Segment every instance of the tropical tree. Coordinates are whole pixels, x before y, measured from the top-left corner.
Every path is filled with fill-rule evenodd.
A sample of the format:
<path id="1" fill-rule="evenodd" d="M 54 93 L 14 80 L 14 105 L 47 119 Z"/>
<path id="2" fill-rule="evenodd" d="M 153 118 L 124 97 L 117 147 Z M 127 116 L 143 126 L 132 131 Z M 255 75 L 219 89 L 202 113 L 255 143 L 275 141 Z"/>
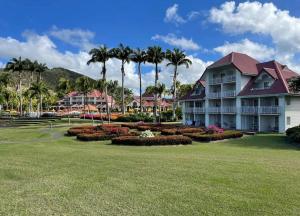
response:
<path id="1" fill-rule="evenodd" d="M 90 50 L 89 54 L 91 57 L 91 58 L 87 63 L 88 65 L 92 63 L 96 63 L 98 62 L 102 64 L 102 69 L 101 71 L 102 79 L 105 83 L 106 81 L 106 63 L 112 56 L 111 50 L 105 46 L 100 46 L 99 48 L 95 48 L 91 50 Z M 107 86 L 105 86 L 105 96 L 106 108 L 107 116 L 109 116 L 109 115 L 108 96 L 107 95 Z"/>
<path id="2" fill-rule="evenodd" d="M 157 94 L 160 99 L 159 112 L 159 123 L 161 120 L 161 107 L 162 99 L 162 95 L 165 94 L 166 90 L 167 90 L 165 84 L 161 83 L 158 83 L 157 87 L 155 89 L 156 94 Z"/>
<path id="3" fill-rule="evenodd" d="M 84 98 L 84 113 L 86 108 L 87 102 L 86 103 L 87 95 L 93 88 L 93 83 L 91 79 L 85 76 L 84 76 L 77 78 L 76 83 L 76 89 L 79 93 L 83 94 Z"/>
<path id="4" fill-rule="evenodd" d="M 300 90 L 300 79 L 299 77 L 295 77 L 295 78 L 290 79 L 288 83 L 289 85 L 290 90 L 294 92 L 299 92 Z"/>
<path id="5" fill-rule="evenodd" d="M 123 100 L 123 90 L 124 92 L 124 105 L 127 106 L 131 101 L 132 103 L 132 101 L 134 97 L 134 95 L 131 89 L 126 88 L 122 89 L 122 87 L 118 86 L 115 94 L 115 101 L 117 105 L 121 106 L 123 101 L 122 98 Z"/>
<path id="6" fill-rule="evenodd" d="M 140 102 L 140 111 L 141 113 L 143 109 L 142 108 L 142 79 L 141 64 L 146 62 L 147 60 L 147 53 L 145 51 L 138 48 L 134 50 L 133 51 L 131 55 L 131 60 L 136 63 L 138 64 L 138 72 L 139 78 Z"/>
<path id="7" fill-rule="evenodd" d="M 70 81 L 71 80 L 66 79 L 62 77 L 61 79 L 60 77 L 58 84 L 56 88 L 57 94 L 58 97 L 60 98 L 71 92 L 73 89 L 74 91 L 74 87 Z"/>
<path id="8" fill-rule="evenodd" d="M 105 80 L 101 79 L 97 81 L 96 80 L 95 87 L 96 89 L 102 93 L 103 92 L 104 92 L 107 86 L 107 82 Z M 102 105 L 102 101 L 100 105 L 101 106 L 100 109 L 100 115 L 102 121 L 102 107 L 103 109 Z"/>
<path id="9" fill-rule="evenodd" d="M 155 88 L 157 88 L 159 71 L 158 67 L 158 63 L 159 64 L 163 61 L 165 57 L 165 53 L 163 52 L 161 47 L 157 46 L 152 46 L 154 47 L 148 47 L 147 54 L 147 61 L 155 65 Z M 155 93 L 154 102 L 154 108 L 153 112 L 154 116 L 154 122 L 158 121 L 157 120 L 157 93 Z"/>
<path id="10" fill-rule="evenodd" d="M 112 101 L 111 102 L 111 109 L 110 107 L 111 111 L 113 108 L 113 104 L 115 96 L 117 89 L 117 88 L 119 85 L 117 80 L 114 81 L 110 80 L 107 84 L 108 93 L 111 97 Z"/>
<path id="11" fill-rule="evenodd" d="M 11 79 L 11 74 L 9 73 L 4 72 L 0 73 L 0 88 L 3 89 L 5 88 L 6 89 L 10 83 Z"/>
<path id="12" fill-rule="evenodd" d="M 41 82 L 42 80 L 42 73 L 43 73 L 48 70 L 48 69 L 47 65 L 42 63 L 38 63 L 36 60 L 33 64 L 34 66 L 34 70 L 37 74 L 37 82 Z"/>
<path id="13" fill-rule="evenodd" d="M 43 96 L 49 95 L 49 91 L 46 85 L 42 82 L 37 82 L 39 83 L 33 83 L 31 87 L 28 90 L 30 98 L 35 98 L 40 101 L 38 103 L 38 108 L 39 116 L 41 115 L 43 110 L 42 101 Z"/>
<path id="14" fill-rule="evenodd" d="M 18 58 L 14 58 L 6 64 L 5 70 L 8 71 L 17 72 L 18 74 L 18 85 L 17 89 L 18 89 L 20 105 L 19 106 L 19 110 L 21 117 L 23 114 L 23 105 L 22 88 L 22 73 L 27 70 L 26 61 L 22 60 L 22 58 L 20 57 Z"/>
<path id="15" fill-rule="evenodd" d="M 121 62 L 121 68 L 122 80 L 121 84 L 122 90 L 122 104 L 121 106 L 122 114 L 125 114 L 125 98 L 124 89 L 124 85 L 125 67 L 124 69 L 125 63 L 130 63 L 130 56 L 132 52 L 132 50 L 127 46 L 122 45 L 124 44 L 120 44 L 119 47 L 112 49 L 112 53 L 113 57 L 119 59 Z"/>
<path id="16" fill-rule="evenodd" d="M 173 82 L 173 87 L 172 85 L 173 91 L 173 116 L 174 120 L 176 118 L 176 114 L 175 112 L 177 104 L 177 91 L 176 84 L 178 73 L 178 67 L 182 65 L 183 65 L 187 68 L 189 68 L 189 67 L 192 63 L 190 59 L 188 59 L 183 51 L 176 48 L 174 48 L 173 51 L 169 50 L 169 48 L 166 52 L 166 58 L 169 62 L 168 64 L 167 62 L 167 67 L 172 65 L 173 67 L 174 65 Z"/>

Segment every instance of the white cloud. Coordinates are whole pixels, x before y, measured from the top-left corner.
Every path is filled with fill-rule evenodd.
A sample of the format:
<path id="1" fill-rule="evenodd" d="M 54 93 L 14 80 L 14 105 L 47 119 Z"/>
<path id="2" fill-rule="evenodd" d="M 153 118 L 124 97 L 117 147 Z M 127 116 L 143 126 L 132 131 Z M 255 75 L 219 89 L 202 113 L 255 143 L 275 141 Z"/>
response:
<path id="1" fill-rule="evenodd" d="M 188 14 L 187 18 L 188 16 L 188 20 L 193 20 L 199 16 L 200 16 L 200 12 L 196 11 L 192 11 Z"/>
<path id="2" fill-rule="evenodd" d="M 279 9 L 272 3 L 261 3 L 256 1 L 254 2 L 246 2 L 236 5 L 234 1 L 223 3 L 220 8 L 211 8 L 209 18 L 211 22 L 221 24 L 225 32 L 239 34 L 248 32 L 256 34 L 260 34 L 270 36 L 280 52 L 300 52 L 300 18 L 291 16 L 288 11 Z"/>
<path id="3" fill-rule="evenodd" d="M 246 39 L 241 40 L 241 41 L 233 43 L 226 42 L 224 45 L 214 48 L 214 51 L 216 51 L 222 54 L 222 55 L 226 55 L 230 53 L 231 52 L 239 52 L 247 54 L 250 56 L 262 61 L 267 60 L 274 58 L 275 52 L 275 50 L 262 44 L 256 43 Z"/>
<path id="4" fill-rule="evenodd" d="M 168 8 L 167 8 L 164 20 L 166 22 L 174 23 L 176 25 L 182 24 L 186 22 L 187 21 L 183 18 L 177 13 L 178 9 L 178 4 L 174 4 L 174 5 Z"/>
<path id="5" fill-rule="evenodd" d="M 68 44 L 81 48 L 85 50 L 88 50 L 95 46 L 91 42 L 91 40 L 94 38 L 95 34 L 95 33 L 88 30 L 83 30 L 78 28 L 72 29 L 60 29 L 55 26 L 53 26 L 49 33 L 50 35 L 51 36 L 60 40 Z"/>
<path id="6" fill-rule="evenodd" d="M 172 34 L 162 35 L 157 34 L 150 39 L 155 40 L 163 41 L 163 42 L 173 46 L 179 47 L 186 50 L 199 50 L 200 48 L 200 46 L 191 39 L 187 39 L 183 37 L 179 38 L 175 36 L 177 35 Z"/>
<path id="7" fill-rule="evenodd" d="M 86 51 L 70 52 L 71 51 L 60 52 L 53 41 L 46 35 L 41 35 L 27 31 L 25 35 L 24 33 L 25 40 L 18 40 L 11 37 L 0 37 L 0 59 L 4 57 L 4 59 L 21 56 L 24 58 L 28 58 L 32 60 L 37 60 L 40 62 L 45 63 L 50 67 L 63 67 L 94 78 L 99 78 L 100 76 L 101 64 L 91 64 L 89 67 L 86 63 L 90 57 Z M 179 69 L 179 80 L 183 83 L 193 83 L 200 77 L 206 67 L 209 63 L 203 61 L 194 57 L 189 56 L 193 63 L 193 64 L 188 70 L 181 66 Z M 139 86 L 139 84 L 136 65 L 132 62 L 125 65 L 125 87 L 132 88 L 136 93 Z M 119 60 L 111 59 L 107 63 L 107 78 L 110 80 L 118 80 L 121 84 L 121 74 L 120 70 L 121 64 Z M 169 86 L 171 85 L 171 77 L 173 73 L 173 67 L 165 67 L 166 61 L 161 66 L 160 81 Z M 154 85 L 154 71 L 152 70 L 151 72 L 143 74 L 143 86 Z M 1 61 L 0 66 L 1 68 Z"/>

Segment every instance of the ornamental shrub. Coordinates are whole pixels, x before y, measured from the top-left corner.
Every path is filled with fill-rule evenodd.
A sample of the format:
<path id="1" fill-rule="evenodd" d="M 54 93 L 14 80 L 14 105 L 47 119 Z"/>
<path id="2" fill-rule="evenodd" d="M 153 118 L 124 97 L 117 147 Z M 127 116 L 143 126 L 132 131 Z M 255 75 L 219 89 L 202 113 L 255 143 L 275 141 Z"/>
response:
<path id="1" fill-rule="evenodd" d="M 207 132 L 208 134 L 223 133 L 224 131 L 225 130 L 214 125 L 209 125 L 207 128 Z"/>
<path id="2" fill-rule="evenodd" d="M 150 137 L 154 137 L 154 134 L 149 130 L 145 130 L 147 131 L 143 131 L 140 135 L 139 137 L 144 138 Z"/>
<path id="3" fill-rule="evenodd" d="M 296 143 L 300 144 L 300 126 L 297 126 L 290 128 L 286 130 L 286 134 L 289 140 Z"/>
<path id="4" fill-rule="evenodd" d="M 106 134 L 102 132 L 98 132 L 96 133 L 82 133 L 77 135 L 77 139 L 83 141 L 94 141 L 109 140 L 113 137 L 117 136 L 116 135 L 110 134 Z"/>
<path id="5" fill-rule="evenodd" d="M 213 134 L 203 133 L 186 133 L 182 135 L 187 136 L 193 139 L 193 140 L 207 142 L 211 141 L 222 140 L 232 138 L 239 138 L 243 136 L 243 133 L 239 131 L 233 131 L 227 130 L 229 131 L 224 131 L 224 133 L 217 133 Z"/>
<path id="6" fill-rule="evenodd" d="M 143 146 L 162 145 L 177 145 L 181 144 L 183 145 L 192 144 L 192 142 L 191 138 L 180 135 L 176 135 L 172 136 L 164 136 L 150 137 L 144 138 L 133 136 L 135 137 L 129 136 L 124 136 L 116 137 L 112 139 L 112 144 L 121 145 L 128 145 Z"/>

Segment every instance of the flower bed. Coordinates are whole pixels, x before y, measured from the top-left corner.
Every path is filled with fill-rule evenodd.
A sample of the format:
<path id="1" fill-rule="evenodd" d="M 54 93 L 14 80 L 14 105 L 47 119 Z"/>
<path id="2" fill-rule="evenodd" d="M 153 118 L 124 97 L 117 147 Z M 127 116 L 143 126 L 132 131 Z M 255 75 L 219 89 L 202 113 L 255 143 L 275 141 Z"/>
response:
<path id="1" fill-rule="evenodd" d="M 67 134 L 65 135 L 71 136 L 75 136 L 81 133 L 89 133 L 93 132 L 97 130 L 97 127 L 95 126 L 84 126 L 82 127 L 77 127 L 69 128 L 71 129 L 67 130 Z"/>
<path id="2" fill-rule="evenodd" d="M 184 145 L 191 144 L 192 142 L 191 138 L 179 135 L 176 135 L 172 136 L 164 136 L 150 137 L 142 138 L 135 136 L 123 136 L 117 137 L 112 139 L 112 144 L 121 145 L 126 145 L 143 146 L 162 145 L 177 145 L 181 144 Z"/>
<path id="3" fill-rule="evenodd" d="M 202 128 L 188 128 L 184 127 L 182 128 L 177 128 L 169 129 L 165 129 L 161 130 L 161 134 L 164 135 L 181 135 L 187 133 L 200 133 L 204 131 Z"/>
<path id="4" fill-rule="evenodd" d="M 229 131 L 225 131 L 222 133 L 216 133 L 212 134 L 206 133 L 186 133 L 182 135 L 187 136 L 193 139 L 193 140 L 207 142 L 211 141 L 222 140 L 232 138 L 239 138 L 243 136 L 243 134 L 239 131 L 233 131 L 227 130 Z"/>
<path id="5" fill-rule="evenodd" d="M 106 134 L 102 132 L 95 132 L 97 133 L 93 132 L 95 133 L 82 133 L 77 135 L 77 139 L 83 141 L 96 141 L 109 140 L 117 135 L 114 134 Z"/>

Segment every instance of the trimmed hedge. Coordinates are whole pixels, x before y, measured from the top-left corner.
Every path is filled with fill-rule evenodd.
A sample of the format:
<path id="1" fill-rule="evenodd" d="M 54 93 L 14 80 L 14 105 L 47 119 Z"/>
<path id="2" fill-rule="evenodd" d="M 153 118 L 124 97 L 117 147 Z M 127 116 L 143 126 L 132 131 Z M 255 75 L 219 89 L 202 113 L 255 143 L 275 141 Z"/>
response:
<path id="1" fill-rule="evenodd" d="M 81 133 L 93 133 L 96 131 L 93 129 L 83 129 L 69 128 L 71 129 L 67 130 L 67 135 L 70 136 L 76 136 Z"/>
<path id="2" fill-rule="evenodd" d="M 169 129 L 165 129 L 161 130 L 161 134 L 164 135 L 181 135 L 187 133 L 200 133 L 205 131 L 201 128 L 188 128 L 184 127 L 182 128 L 177 128 Z"/>
<path id="3" fill-rule="evenodd" d="M 192 142 L 191 138 L 179 135 L 174 135 L 176 136 L 160 136 L 154 137 L 142 138 L 135 136 L 123 136 L 117 137 L 112 139 L 112 144 L 120 145 L 124 145 L 143 146 L 162 145 L 177 145 L 181 144 L 183 145 L 192 144 Z"/>
<path id="4" fill-rule="evenodd" d="M 182 135 L 187 136 L 193 139 L 193 140 L 205 142 L 220 140 L 228 139 L 233 138 L 239 138 L 243 136 L 243 133 L 239 131 L 233 131 L 227 130 L 229 131 L 224 131 L 224 133 L 207 134 L 201 133 L 186 133 Z"/>
<path id="5" fill-rule="evenodd" d="M 111 138 L 116 136 L 117 135 L 109 134 L 111 135 L 99 132 L 95 132 L 97 133 L 85 133 L 79 134 L 77 135 L 77 139 L 83 141 L 95 141 L 110 140 Z"/>
<path id="6" fill-rule="evenodd" d="M 290 128 L 286 130 L 286 134 L 289 140 L 296 143 L 300 144 L 300 126 L 297 126 Z"/>

